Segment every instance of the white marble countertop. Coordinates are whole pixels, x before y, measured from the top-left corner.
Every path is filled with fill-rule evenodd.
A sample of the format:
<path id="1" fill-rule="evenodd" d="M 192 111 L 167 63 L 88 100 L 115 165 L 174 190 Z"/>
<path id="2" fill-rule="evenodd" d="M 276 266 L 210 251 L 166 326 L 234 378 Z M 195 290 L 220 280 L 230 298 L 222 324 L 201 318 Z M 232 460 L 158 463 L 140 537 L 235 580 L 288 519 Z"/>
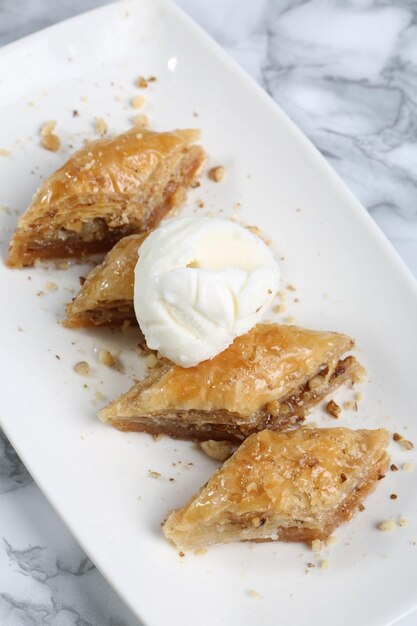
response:
<path id="1" fill-rule="evenodd" d="M 255 77 L 312 140 L 373 216 L 413 273 L 417 276 L 417 5 L 415 0 L 253 0 L 177 0 L 179 4 L 219 42 L 247 71 Z M 22 626 L 50 624 L 54 626 L 134 626 L 138 623 L 86 556 L 43 496 L 3 435 L 0 439 L 0 536 L 0 623 L 6 626 Z M 0 45 L 90 8 L 104 4 L 103 0 L 18 0 L 0 0 Z M 399 622 L 403 626 L 417 625 L 417 613 Z"/>

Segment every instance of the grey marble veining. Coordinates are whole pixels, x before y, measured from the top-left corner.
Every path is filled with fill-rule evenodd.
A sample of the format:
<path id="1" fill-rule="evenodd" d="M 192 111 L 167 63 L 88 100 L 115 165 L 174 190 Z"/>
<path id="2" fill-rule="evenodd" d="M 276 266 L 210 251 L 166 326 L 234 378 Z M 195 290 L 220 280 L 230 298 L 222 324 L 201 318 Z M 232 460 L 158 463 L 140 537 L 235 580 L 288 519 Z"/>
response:
<path id="1" fill-rule="evenodd" d="M 417 0 L 236 0 L 177 0 L 179 4 L 199 23 L 262 85 L 312 140 L 374 217 L 417 276 L 417 9 Z M 0 436 L 0 624 L 7 626 L 138 626 L 138 623 L 86 556 L 59 519 L 37 487 L 5 436 Z M 102 0 L 0 0 L 0 46 L 77 13 L 107 3 Z M 416 626 L 417 616 L 401 620 L 401 626 Z"/>

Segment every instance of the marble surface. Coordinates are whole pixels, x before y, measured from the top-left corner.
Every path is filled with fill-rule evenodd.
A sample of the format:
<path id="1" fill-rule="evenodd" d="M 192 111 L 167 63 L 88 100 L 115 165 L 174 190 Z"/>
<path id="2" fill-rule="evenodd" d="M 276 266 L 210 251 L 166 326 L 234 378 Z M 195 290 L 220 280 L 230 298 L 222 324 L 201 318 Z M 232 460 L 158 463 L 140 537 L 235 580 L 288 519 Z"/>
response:
<path id="1" fill-rule="evenodd" d="M 417 12 L 416 0 L 247 0 L 177 0 L 179 4 L 200 24 L 265 88 L 313 141 L 373 216 L 413 273 L 417 276 Z M 40 492 L 6 438 L 2 435 L 0 442 L 0 623 L 9 626 L 49 625 L 58 626 L 134 626 L 138 623 L 86 556 Z M 99 0 L 18 0 L 0 0 L 0 46 L 70 16 L 105 3 Z M 403 626 L 416 626 L 417 617 L 416 613 L 398 622 Z"/>

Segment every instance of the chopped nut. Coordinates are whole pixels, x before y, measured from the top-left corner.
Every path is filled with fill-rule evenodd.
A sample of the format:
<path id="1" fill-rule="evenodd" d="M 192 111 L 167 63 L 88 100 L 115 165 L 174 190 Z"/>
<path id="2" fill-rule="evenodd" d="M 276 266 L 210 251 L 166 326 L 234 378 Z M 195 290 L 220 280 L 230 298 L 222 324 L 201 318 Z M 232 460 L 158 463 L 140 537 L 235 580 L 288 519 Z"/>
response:
<path id="1" fill-rule="evenodd" d="M 294 285 L 290 284 L 288 284 L 286 289 L 290 291 L 296 291 L 296 287 L 295 289 Z"/>
<path id="2" fill-rule="evenodd" d="M 148 81 L 142 76 L 141 76 L 136 80 L 135 85 L 140 88 L 147 88 L 148 86 Z"/>
<path id="3" fill-rule="evenodd" d="M 51 134 L 43 136 L 41 140 L 41 146 L 50 151 L 55 152 L 59 150 L 61 146 L 61 142 L 59 137 L 51 132 Z"/>
<path id="4" fill-rule="evenodd" d="M 139 109 L 144 105 L 145 101 L 144 97 L 142 96 L 135 96 L 137 97 L 133 98 L 132 103 L 133 108 L 138 109 Z"/>
<path id="5" fill-rule="evenodd" d="M 256 599 L 262 597 L 260 593 L 254 590 L 248 590 L 248 595 L 252 598 Z"/>
<path id="6" fill-rule="evenodd" d="M 331 535 L 332 536 L 329 536 L 325 542 L 327 547 L 331 547 L 333 545 L 337 542 L 337 540 L 335 536 Z"/>
<path id="7" fill-rule="evenodd" d="M 392 520 L 387 520 L 378 524 L 378 529 L 382 531 L 391 531 L 395 529 L 396 525 L 394 521 Z"/>
<path id="8" fill-rule="evenodd" d="M 150 354 L 146 359 L 146 365 L 149 369 L 153 369 L 157 364 L 158 363 L 158 359 L 155 354 Z"/>
<path id="9" fill-rule="evenodd" d="M 211 168 L 208 172 L 208 177 L 213 181 L 217 183 L 222 181 L 225 175 L 226 171 L 224 167 L 222 166 L 218 166 Z"/>
<path id="10" fill-rule="evenodd" d="M 134 122 L 134 126 L 139 127 L 145 127 L 149 125 L 149 121 L 148 117 L 144 114 L 140 114 L 136 116 L 135 117 L 133 121 Z"/>
<path id="11" fill-rule="evenodd" d="M 4 149 L 0 149 L 0 156 L 4 157 L 8 157 L 10 154 L 10 152 L 8 150 Z"/>
<path id="12" fill-rule="evenodd" d="M 179 551 L 178 555 L 181 557 L 185 557 L 185 552 L 181 551 Z"/>
<path id="13" fill-rule="evenodd" d="M 225 461 L 232 453 L 233 449 L 233 445 L 227 441 L 223 441 L 207 440 L 209 441 L 204 441 L 199 444 L 202 450 L 210 457 L 216 460 L 221 461 Z"/>
<path id="14" fill-rule="evenodd" d="M 335 401 L 331 400 L 326 404 L 326 411 L 333 417 L 337 419 L 340 415 L 341 411 L 341 408 Z"/>
<path id="15" fill-rule="evenodd" d="M 397 442 L 403 439 L 402 435 L 398 434 L 400 433 L 395 432 L 393 435 L 393 440 Z"/>
<path id="16" fill-rule="evenodd" d="M 398 467 L 394 464 L 391 464 L 390 468 L 392 472 L 393 471 L 398 471 Z"/>
<path id="17" fill-rule="evenodd" d="M 52 281 L 48 281 L 45 286 L 45 287 L 47 291 L 52 292 L 56 291 L 58 288 L 57 284 L 56 283 Z"/>
<path id="18" fill-rule="evenodd" d="M 102 349 L 99 352 L 98 358 L 100 363 L 108 367 L 112 367 L 115 365 L 116 361 L 115 357 L 112 355 L 110 351 Z"/>
<path id="19" fill-rule="evenodd" d="M 90 368 L 89 364 L 85 361 L 80 361 L 82 362 L 78 362 L 74 367 L 74 371 L 78 374 L 80 375 L 87 376 L 90 372 Z"/>
<path id="20" fill-rule="evenodd" d="M 398 521 L 398 525 L 401 527 L 408 525 L 408 520 L 402 517 L 400 517 Z"/>
<path id="21" fill-rule="evenodd" d="M 365 511 L 366 510 L 364 505 L 361 502 L 358 506 L 358 510 L 361 512 Z"/>
<path id="22" fill-rule="evenodd" d="M 46 137 L 52 133 L 56 126 L 56 121 L 52 120 L 50 120 L 43 124 L 41 128 L 40 133 L 42 137 Z"/>
<path id="23" fill-rule="evenodd" d="M 316 539 L 311 542 L 311 547 L 314 552 L 319 553 L 321 550 L 323 545 L 321 540 L 317 539 Z"/>
<path id="24" fill-rule="evenodd" d="M 413 468 L 413 463 L 411 462 L 407 462 L 403 464 L 402 468 L 403 470 L 408 472 L 412 470 Z"/>
<path id="25" fill-rule="evenodd" d="M 340 482 L 342 483 L 346 482 L 347 478 L 345 474 L 343 473 L 341 473 L 340 476 Z"/>
<path id="26" fill-rule="evenodd" d="M 276 314 L 281 314 L 286 311 L 286 306 L 282 303 L 278 305 L 277 305 L 273 308 L 273 312 L 278 313 Z"/>
<path id="27" fill-rule="evenodd" d="M 320 562 L 321 569 L 322 569 L 326 570 L 330 568 L 330 564 L 329 560 L 325 559 Z"/>
<path id="28" fill-rule="evenodd" d="M 147 78 L 148 83 L 151 82 L 155 82 L 157 81 L 157 77 L 152 75 Z"/>
<path id="29" fill-rule="evenodd" d="M 310 562 L 307 563 L 307 568 L 314 568 L 317 566 L 314 563 Z"/>
<path id="30" fill-rule="evenodd" d="M 403 449 L 408 451 L 413 449 L 414 448 L 414 444 L 411 441 L 403 439 L 400 442 L 400 444 Z"/>
<path id="31" fill-rule="evenodd" d="M 395 500 L 396 500 L 398 496 L 396 495 L 398 494 L 393 493 L 390 495 L 390 499 Z"/>
<path id="32" fill-rule="evenodd" d="M 153 478 L 157 478 L 161 477 L 161 474 L 159 472 L 148 470 L 148 472 L 149 476 Z"/>
<path id="33" fill-rule="evenodd" d="M 105 119 L 100 117 L 96 117 L 98 118 L 95 118 L 95 129 L 98 134 L 103 135 L 107 133 L 108 127 L 107 123 Z"/>
<path id="34" fill-rule="evenodd" d="M 57 269 L 64 270 L 68 269 L 70 267 L 70 263 L 71 262 L 67 261 L 56 262 L 55 266 Z"/>
<path id="35" fill-rule="evenodd" d="M 78 117 L 79 115 L 79 114 L 78 110 L 74 109 L 72 113 L 73 118 L 74 117 Z"/>

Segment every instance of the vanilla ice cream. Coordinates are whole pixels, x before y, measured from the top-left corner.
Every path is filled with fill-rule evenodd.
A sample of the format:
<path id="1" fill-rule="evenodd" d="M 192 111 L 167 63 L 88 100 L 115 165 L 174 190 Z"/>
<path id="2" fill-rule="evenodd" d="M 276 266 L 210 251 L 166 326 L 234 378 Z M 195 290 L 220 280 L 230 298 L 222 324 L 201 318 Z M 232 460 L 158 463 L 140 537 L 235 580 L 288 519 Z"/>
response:
<path id="1" fill-rule="evenodd" d="M 231 221 L 206 217 L 184 217 L 166 222 L 151 233 L 140 247 L 140 254 L 135 270 L 134 301 L 135 312 L 148 346 L 183 367 L 190 367 L 215 356 L 227 348 L 236 337 L 245 333 L 258 323 L 269 306 L 278 289 L 280 274 L 279 266 L 270 249 L 260 238 L 243 227 Z"/>

